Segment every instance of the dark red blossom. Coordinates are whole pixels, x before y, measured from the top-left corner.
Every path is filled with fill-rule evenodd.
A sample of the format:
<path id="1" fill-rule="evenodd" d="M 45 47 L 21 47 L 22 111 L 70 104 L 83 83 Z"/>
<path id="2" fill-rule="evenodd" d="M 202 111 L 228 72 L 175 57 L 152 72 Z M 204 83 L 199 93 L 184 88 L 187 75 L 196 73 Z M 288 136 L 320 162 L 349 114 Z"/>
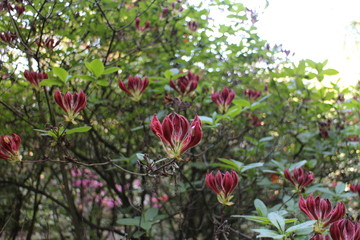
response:
<path id="1" fill-rule="evenodd" d="M 157 137 L 161 139 L 164 148 L 169 158 L 175 158 L 182 161 L 181 156 L 184 152 L 193 147 L 197 145 L 200 141 L 202 137 L 202 124 L 198 116 L 196 115 L 193 121 L 190 125 L 188 120 L 183 116 L 179 114 L 173 113 L 175 114 L 170 114 L 165 117 L 162 124 L 158 119 L 156 115 L 152 118 L 151 124 L 151 128 L 153 132 Z"/>
<path id="2" fill-rule="evenodd" d="M 128 77 L 127 88 L 125 85 L 123 81 L 119 80 L 119 82 L 118 83 L 120 88 L 127 93 L 133 97 L 131 98 L 135 101 L 139 101 L 141 98 L 142 94 L 145 90 L 149 84 L 149 80 L 146 76 L 143 81 L 140 77 L 136 76 L 134 77 L 130 76 Z"/>
<path id="3" fill-rule="evenodd" d="M 150 22 L 148 21 L 146 21 L 144 27 L 141 27 L 140 25 L 140 21 L 141 21 L 139 17 L 138 16 L 135 20 L 135 26 L 138 31 L 143 31 L 149 28 L 150 28 Z"/>
<path id="4" fill-rule="evenodd" d="M 16 41 L 17 37 L 17 35 L 16 34 L 9 31 L 8 32 L 0 33 L 0 36 L 1 40 L 8 44 L 14 43 Z"/>
<path id="5" fill-rule="evenodd" d="M 25 6 L 23 5 L 16 5 L 15 8 L 16 11 L 19 18 L 21 15 L 22 15 L 25 10 Z"/>
<path id="6" fill-rule="evenodd" d="M 188 22 L 188 27 L 190 31 L 195 32 L 197 31 L 198 25 L 196 21 L 192 21 Z"/>
<path id="7" fill-rule="evenodd" d="M 261 91 L 250 89 L 246 89 L 244 92 L 245 96 L 250 99 L 253 100 L 255 100 L 260 97 L 261 93 Z"/>
<path id="8" fill-rule="evenodd" d="M 200 78 L 198 75 L 194 74 L 189 71 L 186 75 L 178 78 L 176 82 L 172 80 L 170 82 L 170 87 L 171 87 L 179 93 L 183 95 L 186 94 L 187 94 L 195 90 L 198 84 L 198 82 Z"/>
<path id="9" fill-rule="evenodd" d="M 354 223 L 347 219 L 341 219 L 341 220 L 334 222 L 330 227 L 330 234 L 332 238 L 332 240 L 360 240 L 360 223 L 356 222 Z"/>
<path id="10" fill-rule="evenodd" d="M 231 194 L 234 190 L 238 183 L 238 177 L 237 173 L 233 170 L 230 172 L 222 173 L 218 171 L 215 177 L 213 173 L 208 173 L 206 174 L 206 178 L 205 180 L 208 187 L 215 192 L 218 196 L 218 201 L 222 204 L 227 205 L 229 206 L 234 204 L 230 201 L 233 197 Z"/>
<path id="11" fill-rule="evenodd" d="M 304 188 L 314 181 L 314 175 L 311 171 L 310 173 L 306 172 L 305 172 L 303 168 L 296 168 L 292 171 L 292 175 L 289 170 L 290 169 L 285 169 L 284 174 L 285 178 L 291 182 L 296 188 L 298 192 L 304 192 Z"/>
<path id="12" fill-rule="evenodd" d="M 25 71 L 24 74 L 25 78 L 32 84 L 36 86 L 39 86 L 39 84 L 42 80 L 47 79 L 48 79 L 48 75 L 46 73 L 30 71 Z"/>
<path id="13" fill-rule="evenodd" d="M 350 191 L 356 193 L 360 196 L 360 183 L 356 183 L 358 184 L 350 184 Z"/>
<path id="14" fill-rule="evenodd" d="M 56 41 L 53 38 L 49 37 L 44 41 L 45 40 L 38 41 L 37 39 L 35 42 L 38 46 L 43 47 L 49 50 L 52 50 L 60 44 L 60 40 Z"/>
<path id="15" fill-rule="evenodd" d="M 19 154 L 19 150 L 21 142 L 21 138 L 16 134 L 13 133 L 12 136 L 1 136 L 0 139 L 0 159 L 2 159 L 12 161 L 21 161 L 21 155 Z"/>
<path id="16" fill-rule="evenodd" d="M 211 96 L 212 101 L 216 104 L 218 105 L 219 111 L 220 113 L 224 113 L 227 112 L 228 109 L 235 96 L 235 92 L 234 90 L 230 90 L 226 87 L 224 87 L 224 89 L 220 92 L 214 92 Z"/>
<path id="17" fill-rule="evenodd" d="M 317 234 L 319 233 L 316 234 L 309 239 L 310 240 L 331 240 L 329 236 L 328 235 L 324 236 L 321 234 Z"/>
<path id="18" fill-rule="evenodd" d="M 67 121 L 74 122 L 75 124 L 74 120 L 78 115 L 79 112 L 85 108 L 87 103 L 86 100 L 86 96 L 82 90 L 80 93 L 74 92 L 74 94 L 69 93 L 71 92 L 65 92 L 67 93 L 63 96 L 61 92 L 57 89 L 54 95 L 54 98 L 57 104 L 67 113 L 66 120 Z"/>
<path id="19" fill-rule="evenodd" d="M 344 216 L 346 211 L 345 206 L 341 201 L 333 209 L 331 202 L 327 199 L 323 199 L 319 197 L 313 198 L 311 193 L 306 200 L 301 196 L 299 202 L 299 208 L 312 220 L 318 220 L 317 227 L 314 232 L 321 232 L 323 227 L 325 227 L 334 222 L 340 219 Z"/>
<path id="20" fill-rule="evenodd" d="M 250 122 L 248 123 L 254 127 L 256 127 L 264 125 L 264 122 L 259 119 L 260 118 L 255 115 L 253 115 L 249 113 L 245 113 L 246 118 L 247 116 L 247 121 Z"/>

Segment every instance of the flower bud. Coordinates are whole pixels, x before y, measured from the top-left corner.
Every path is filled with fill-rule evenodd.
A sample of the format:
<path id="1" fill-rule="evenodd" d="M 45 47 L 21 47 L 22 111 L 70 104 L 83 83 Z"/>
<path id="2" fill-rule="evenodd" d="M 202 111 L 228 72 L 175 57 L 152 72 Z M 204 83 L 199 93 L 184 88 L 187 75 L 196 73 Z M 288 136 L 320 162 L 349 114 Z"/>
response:
<path id="1" fill-rule="evenodd" d="M 220 113 L 224 113 L 227 112 L 228 109 L 235 96 L 235 92 L 234 90 L 230 90 L 226 87 L 224 87 L 224 89 L 220 92 L 214 92 L 211 96 L 213 102 L 218 105 L 219 111 Z"/>
<path id="2" fill-rule="evenodd" d="M 8 160 L 9 161 L 13 162 L 17 161 L 21 161 L 22 158 L 19 152 L 20 145 L 21 143 L 21 139 L 18 135 L 13 133 L 12 136 L 1 136 L 0 139 L 0 159 Z"/>

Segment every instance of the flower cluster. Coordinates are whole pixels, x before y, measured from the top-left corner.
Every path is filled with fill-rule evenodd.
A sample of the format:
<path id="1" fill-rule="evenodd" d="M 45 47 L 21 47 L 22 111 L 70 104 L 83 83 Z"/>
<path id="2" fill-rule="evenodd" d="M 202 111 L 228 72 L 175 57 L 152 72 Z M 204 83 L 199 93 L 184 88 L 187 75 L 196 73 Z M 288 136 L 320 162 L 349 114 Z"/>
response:
<path id="1" fill-rule="evenodd" d="M 170 82 L 170 87 L 171 87 L 176 91 L 182 95 L 187 94 L 195 90 L 198 84 L 198 82 L 200 78 L 198 75 L 194 74 L 189 71 L 186 75 L 178 78 L 176 82 L 172 80 Z"/>
<path id="2" fill-rule="evenodd" d="M 250 89 L 246 89 L 244 92 L 245 96 L 250 99 L 253 100 L 255 100 L 260 97 L 261 93 L 261 91 Z"/>
<path id="3" fill-rule="evenodd" d="M 13 133 L 12 136 L 1 136 L 0 139 L 0 159 L 8 160 L 9 161 L 13 162 L 17 161 L 21 161 L 22 157 L 19 152 L 20 145 L 21 143 L 21 139 L 18 135 Z"/>
<path id="4" fill-rule="evenodd" d="M 153 132 L 157 137 L 161 139 L 164 149 L 167 154 L 169 158 L 174 158 L 178 160 L 182 160 L 181 155 L 189 149 L 197 145 L 200 141 L 202 137 L 202 124 L 197 114 L 190 126 L 189 122 L 184 116 L 174 113 L 175 114 L 170 114 L 165 117 L 162 123 L 158 120 L 156 114 L 152 119 L 151 124 L 151 128 Z"/>
<path id="5" fill-rule="evenodd" d="M 224 89 L 220 92 L 214 92 L 211 96 L 212 101 L 216 104 L 218 105 L 219 111 L 220 113 L 224 113 L 227 112 L 228 109 L 235 96 L 235 92 L 234 90 L 230 90 L 226 87 L 224 87 Z"/>
<path id="6" fill-rule="evenodd" d="M 44 41 L 45 40 L 38 41 L 40 40 L 36 40 L 35 43 L 36 44 L 40 47 L 43 47 L 49 50 L 52 50 L 60 44 L 60 40 L 56 41 L 53 38 L 49 37 Z"/>
<path id="7" fill-rule="evenodd" d="M 142 94 L 145 90 L 149 84 L 149 80 L 146 76 L 143 81 L 140 77 L 136 76 L 134 77 L 130 76 L 128 77 L 127 88 L 125 85 L 123 81 L 119 80 L 119 82 L 118 83 L 120 88 L 127 93 L 133 97 L 130 98 L 134 101 L 139 101 L 141 98 Z"/>
<path id="8" fill-rule="evenodd" d="M 356 183 L 358 184 L 350 184 L 350 191 L 356 193 L 360 196 L 360 183 Z"/>
<path id="9" fill-rule="evenodd" d="M 230 194 L 233 192 L 239 181 L 237 173 L 233 170 L 230 172 L 222 173 L 218 171 L 215 177 L 213 173 L 207 173 L 206 175 L 206 179 L 205 179 L 207 186 L 217 194 L 217 198 L 220 203 L 227 206 L 230 206 L 234 204 L 231 200 L 234 196 Z"/>
<path id="10" fill-rule="evenodd" d="M 248 113 L 245 113 L 245 115 L 247 118 L 248 123 L 253 127 L 258 127 L 264 125 L 264 122 L 260 120 L 258 116 Z"/>
<path id="11" fill-rule="evenodd" d="M 67 116 L 65 116 L 66 121 L 76 123 L 74 120 L 78 116 L 79 112 L 85 108 L 87 103 L 86 101 L 86 97 L 83 91 L 79 92 L 81 93 L 74 92 L 74 94 L 69 93 L 71 92 L 66 92 L 65 96 L 57 89 L 54 95 L 54 98 L 56 102 L 67 114 Z"/>
<path id="12" fill-rule="evenodd" d="M 312 220 L 317 220 L 314 227 L 314 231 L 321 234 L 326 230 L 323 228 L 334 222 L 341 219 L 345 215 L 346 211 L 345 206 L 342 202 L 338 203 L 333 209 L 331 202 L 327 199 L 323 199 L 319 197 L 313 198 L 311 193 L 306 200 L 301 196 L 299 202 L 299 208 Z"/>
<path id="13" fill-rule="evenodd" d="M 356 222 L 354 223 L 347 219 L 343 219 L 333 223 L 330 227 L 330 234 L 333 240 L 359 240 L 360 238 L 360 223 Z"/>
<path id="14" fill-rule="evenodd" d="M 40 82 L 45 79 L 48 79 L 48 75 L 46 73 L 30 71 L 25 71 L 24 74 L 25 78 L 32 84 L 36 86 L 39 86 Z"/>
<path id="15" fill-rule="evenodd" d="M 292 175 L 289 170 L 290 169 L 285 169 L 284 174 L 285 178 L 291 182 L 296 188 L 296 192 L 304 192 L 305 189 L 304 188 L 313 182 L 314 178 L 314 174 L 311 172 L 309 173 L 305 172 L 303 168 L 296 168 L 292 171 Z"/>
<path id="16" fill-rule="evenodd" d="M 15 33 L 8 31 L 9 32 L 0 33 L 0 39 L 6 43 L 9 44 L 11 44 L 15 42 L 17 38 L 17 35 Z"/>

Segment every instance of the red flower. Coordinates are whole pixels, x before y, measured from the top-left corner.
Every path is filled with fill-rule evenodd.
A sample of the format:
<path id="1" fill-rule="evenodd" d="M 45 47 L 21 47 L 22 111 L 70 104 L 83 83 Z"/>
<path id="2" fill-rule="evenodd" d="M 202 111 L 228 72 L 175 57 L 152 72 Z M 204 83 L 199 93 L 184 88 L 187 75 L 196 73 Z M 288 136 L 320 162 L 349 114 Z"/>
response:
<path id="1" fill-rule="evenodd" d="M 25 6 L 23 5 L 16 5 L 15 8 L 16 11 L 19 17 L 20 17 L 25 10 Z"/>
<path id="2" fill-rule="evenodd" d="M 211 97 L 213 102 L 217 104 L 219 108 L 219 112 L 222 113 L 223 113 L 227 112 L 228 108 L 235 96 L 235 94 L 234 90 L 230 90 L 226 87 L 224 87 L 224 89 L 220 92 L 214 92 Z"/>
<path id="3" fill-rule="evenodd" d="M 135 26 L 138 31 L 143 31 L 149 28 L 150 26 L 150 22 L 148 21 L 145 22 L 145 26 L 143 27 L 140 26 L 140 19 L 138 16 L 135 20 Z"/>
<path id="4" fill-rule="evenodd" d="M 31 83 L 36 86 L 39 86 L 39 83 L 44 79 L 48 79 L 48 75 L 45 73 L 30 71 L 25 71 L 24 74 L 25 78 Z"/>
<path id="5" fill-rule="evenodd" d="M 0 37 L 3 42 L 4 40 L 4 42 L 9 44 L 15 42 L 17 38 L 17 35 L 16 34 L 9 31 L 8 32 L 2 33 L 0 33 Z"/>
<path id="6" fill-rule="evenodd" d="M 12 134 L 12 138 L 11 136 L 1 136 L 0 141 L 0 159 L 2 159 L 12 161 L 21 161 L 21 155 L 19 154 L 19 150 L 21 142 L 21 138 L 16 134 Z"/>
<path id="7" fill-rule="evenodd" d="M 321 233 L 325 230 L 323 228 L 334 222 L 342 218 L 346 212 L 345 205 L 341 202 L 337 204 L 335 208 L 332 208 L 331 202 L 327 199 L 321 199 L 319 196 L 314 199 L 311 193 L 305 201 L 301 195 L 299 202 L 299 208 L 312 220 L 317 220 L 317 223 L 315 224 L 314 231 L 317 233 Z"/>
<path id="8" fill-rule="evenodd" d="M 195 32 L 196 32 L 196 31 L 198 27 L 198 25 L 196 21 L 191 21 L 188 23 L 188 27 L 190 31 Z"/>
<path id="9" fill-rule="evenodd" d="M 77 117 L 79 112 L 85 108 L 87 103 L 86 100 L 86 96 L 82 90 L 80 93 L 74 92 L 74 95 L 69 92 L 68 92 L 63 96 L 61 92 L 57 89 L 54 95 L 54 98 L 57 104 L 67 113 L 66 120 L 67 121 L 75 123 L 74 119 Z"/>
<path id="10" fill-rule="evenodd" d="M 253 127 L 257 127 L 265 124 L 264 123 L 264 122 L 259 119 L 260 118 L 255 115 L 251 115 L 250 113 L 247 113 L 245 114 L 248 119 L 247 120 Z"/>
<path id="11" fill-rule="evenodd" d="M 314 175 L 311 171 L 310 173 L 305 172 L 303 168 L 296 168 L 293 170 L 293 174 L 292 176 L 289 170 L 290 169 L 285 169 L 284 174 L 285 178 L 289 180 L 296 188 L 297 192 L 304 192 L 304 188 L 314 181 Z"/>
<path id="12" fill-rule="evenodd" d="M 205 179 L 207 186 L 217 194 L 218 201 L 222 204 L 224 205 L 228 205 L 229 206 L 235 204 L 231 202 L 230 202 L 233 197 L 231 194 L 234 190 L 238 183 L 238 177 L 237 173 L 233 170 L 231 172 L 227 172 L 224 174 L 219 171 L 217 173 L 215 177 L 213 173 L 207 173 L 206 175 L 206 179 Z"/>
<path id="13" fill-rule="evenodd" d="M 309 239 L 310 240 L 330 240 L 330 237 L 328 235 L 324 236 L 320 234 L 316 234 Z"/>
<path id="14" fill-rule="evenodd" d="M 200 78 L 198 75 L 194 74 L 189 71 L 187 75 L 178 78 L 176 84 L 175 82 L 171 80 L 170 83 L 170 85 L 174 90 L 183 95 L 186 94 L 190 93 L 190 92 L 195 90 L 198 84 L 199 78 Z"/>
<path id="15" fill-rule="evenodd" d="M 196 115 L 193 121 L 190 125 L 188 120 L 184 116 L 174 113 L 175 114 L 170 114 L 165 117 L 161 124 L 156 115 L 152 119 L 151 124 L 151 128 L 154 134 L 161 139 L 164 148 L 169 158 L 175 158 L 182 161 L 181 154 L 193 147 L 199 143 L 202 137 L 202 124 L 198 116 Z"/>
<path id="16" fill-rule="evenodd" d="M 55 42 L 55 40 L 53 38 L 49 37 L 44 41 L 45 40 L 38 41 L 37 39 L 35 42 L 38 46 L 43 47 L 44 47 L 49 50 L 53 50 L 54 48 L 60 44 L 60 40 L 59 40 Z"/>
<path id="17" fill-rule="evenodd" d="M 333 223 L 330 228 L 330 234 L 333 240 L 359 240 L 360 238 L 360 223 L 353 223 L 349 220 L 346 219 L 342 219 Z"/>
<path id="18" fill-rule="evenodd" d="M 136 76 L 134 77 L 130 76 L 128 77 L 128 81 L 127 83 L 128 87 L 126 87 L 123 81 L 119 80 L 118 84 L 121 89 L 133 97 L 131 99 L 135 101 L 139 101 L 141 98 L 142 94 L 145 90 L 149 84 L 149 80 L 146 76 L 143 81 L 140 77 Z"/>
<path id="19" fill-rule="evenodd" d="M 251 89 L 246 89 L 244 92 L 245 96 L 246 96 L 250 99 L 255 100 L 260 97 L 261 93 L 261 91 L 259 91 Z"/>
<path id="20" fill-rule="evenodd" d="M 360 195 L 360 183 L 356 184 L 350 184 L 350 191 L 356 193 L 358 193 L 359 197 Z"/>

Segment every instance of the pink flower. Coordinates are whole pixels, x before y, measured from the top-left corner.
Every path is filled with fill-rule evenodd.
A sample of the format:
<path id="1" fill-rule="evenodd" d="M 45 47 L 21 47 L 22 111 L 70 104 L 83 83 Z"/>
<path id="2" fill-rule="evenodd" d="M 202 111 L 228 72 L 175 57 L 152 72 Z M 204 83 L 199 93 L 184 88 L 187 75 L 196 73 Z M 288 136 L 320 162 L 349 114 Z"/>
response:
<path id="1" fill-rule="evenodd" d="M 356 222 L 357 223 L 352 223 L 351 221 L 346 219 L 342 219 L 333 223 L 330 228 L 330 234 L 333 240 L 359 240 L 360 238 L 360 223 Z"/>
<path id="2" fill-rule="evenodd" d="M 206 179 L 205 179 L 207 186 L 217 194 L 218 201 L 222 204 L 225 205 L 230 206 L 234 204 L 235 203 L 230 202 L 233 197 L 231 194 L 237 185 L 238 183 L 238 177 L 237 173 L 233 170 L 231 172 L 227 172 L 224 174 L 219 171 L 217 173 L 215 177 L 213 173 L 207 173 L 206 175 Z"/>
<path id="3" fill-rule="evenodd" d="M 185 76 L 180 77 L 177 79 L 177 83 L 172 80 L 170 82 L 170 87 L 171 87 L 176 91 L 182 95 L 188 94 L 189 93 L 195 90 L 198 84 L 198 82 L 200 78 L 198 75 L 194 74 L 189 71 L 187 75 Z"/>
<path id="4" fill-rule="evenodd" d="M 334 209 L 331 203 L 328 199 L 323 199 L 319 197 L 313 198 L 311 193 L 305 201 L 301 195 L 299 202 L 299 208 L 312 220 L 317 220 L 317 223 L 315 223 L 314 231 L 317 233 L 321 233 L 325 230 L 323 228 L 336 221 L 340 219 L 344 216 L 346 211 L 345 206 L 342 202 L 338 203 Z"/>
<path id="5" fill-rule="evenodd" d="M 305 172 L 303 168 L 295 168 L 292 173 L 292 176 L 291 174 L 289 170 L 290 169 L 285 169 L 284 174 L 285 178 L 289 180 L 296 188 L 296 191 L 299 192 L 304 192 L 304 188 L 314 181 L 314 176 L 312 172 L 309 173 Z"/>
<path id="6" fill-rule="evenodd" d="M 150 22 L 148 21 L 145 22 L 145 26 L 143 27 L 140 26 L 140 21 L 141 21 L 139 17 L 138 16 L 135 20 L 135 26 L 138 31 L 143 31 L 149 28 L 150 28 Z"/>
<path id="7" fill-rule="evenodd" d="M 119 80 L 119 82 L 118 83 L 120 88 L 127 93 L 133 97 L 131 99 L 135 101 L 139 101 L 141 98 L 142 94 L 145 90 L 149 84 L 149 80 L 146 76 L 143 81 L 140 77 L 136 76 L 134 77 L 130 76 L 128 77 L 127 88 L 125 85 L 123 81 Z"/>
<path id="8" fill-rule="evenodd" d="M 199 143 L 202 137 L 202 124 L 198 116 L 196 115 L 193 121 L 190 125 L 188 120 L 184 116 L 174 113 L 175 114 L 170 114 L 165 117 L 161 124 L 156 115 L 152 119 L 151 124 L 151 128 L 153 132 L 157 137 L 161 139 L 164 149 L 167 154 L 169 158 L 175 158 L 182 161 L 181 156 L 184 152 L 193 147 Z"/>
<path id="9" fill-rule="evenodd" d="M 8 160 L 9 161 L 13 162 L 17 161 L 21 161 L 22 158 L 19 152 L 20 145 L 21 143 L 21 139 L 18 135 L 13 133 L 12 136 L 6 136 L 4 135 L 0 137 L 0 159 Z"/>
<path id="10" fill-rule="evenodd" d="M 358 193 L 359 197 L 360 195 L 360 183 L 356 184 L 350 184 L 350 191 L 356 193 Z"/>
<path id="11" fill-rule="evenodd" d="M 25 71 L 24 74 L 25 78 L 32 84 L 36 86 L 39 86 L 39 84 L 42 80 L 47 79 L 48 79 L 48 75 L 46 73 L 30 71 Z"/>
<path id="12" fill-rule="evenodd" d="M 196 32 L 196 31 L 198 27 L 198 25 L 196 21 L 191 21 L 188 23 L 188 27 L 190 31 L 195 32 Z"/>
<path id="13" fill-rule="evenodd" d="M 260 97 L 261 93 L 261 91 L 259 91 L 251 89 L 246 89 L 244 92 L 245 96 L 246 96 L 250 99 L 255 100 Z"/>
<path id="14" fill-rule="evenodd" d="M 73 120 L 78 116 L 79 112 L 85 108 L 87 103 L 86 101 L 86 97 L 83 91 L 79 92 L 81 93 L 74 92 L 74 95 L 69 92 L 68 92 L 63 96 L 61 92 L 57 89 L 54 95 L 54 98 L 57 104 L 67 113 L 66 120 L 67 121 L 75 123 L 77 123 Z"/>
<path id="15" fill-rule="evenodd" d="M 235 96 L 235 94 L 234 90 L 230 90 L 226 87 L 224 87 L 224 89 L 220 92 L 215 92 L 211 95 L 212 101 L 218 105 L 219 111 L 221 113 L 226 113 L 231 103 Z"/>

